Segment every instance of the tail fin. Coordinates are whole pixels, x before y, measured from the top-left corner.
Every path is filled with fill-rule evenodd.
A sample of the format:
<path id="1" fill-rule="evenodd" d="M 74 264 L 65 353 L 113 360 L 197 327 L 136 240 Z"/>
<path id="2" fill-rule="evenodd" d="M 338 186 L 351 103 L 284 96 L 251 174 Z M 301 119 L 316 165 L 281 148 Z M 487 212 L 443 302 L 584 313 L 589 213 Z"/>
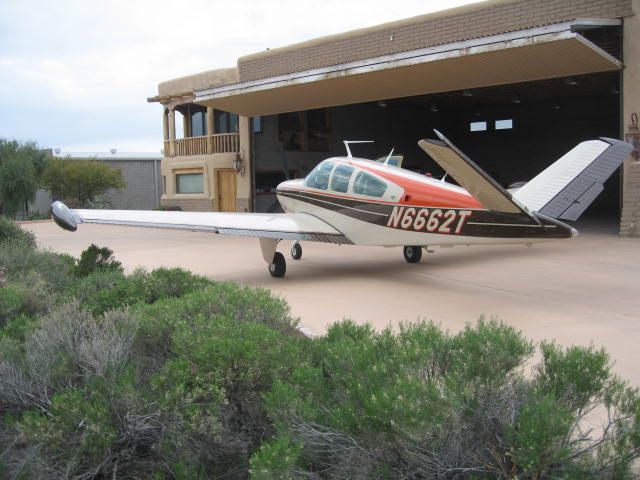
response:
<path id="1" fill-rule="evenodd" d="M 529 210 L 538 212 L 552 218 L 572 221 L 577 220 L 580 216 L 604 188 L 603 184 L 622 163 L 632 150 L 632 145 L 615 139 L 601 138 L 601 139 L 582 142 L 513 194 L 513 198 Z"/>

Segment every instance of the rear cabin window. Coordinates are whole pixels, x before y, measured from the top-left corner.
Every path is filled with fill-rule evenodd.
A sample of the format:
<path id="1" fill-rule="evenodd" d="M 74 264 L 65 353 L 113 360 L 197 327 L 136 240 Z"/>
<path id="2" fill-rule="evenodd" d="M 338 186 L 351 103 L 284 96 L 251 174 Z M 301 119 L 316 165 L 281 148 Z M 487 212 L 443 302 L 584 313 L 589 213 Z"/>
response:
<path id="1" fill-rule="evenodd" d="M 329 178 L 334 165 L 334 162 L 323 162 L 317 166 L 310 172 L 305 181 L 305 184 L 307 187 L 325 190 L 328 188 L 329 182 Z"/>
<path id="2" fill-rule="evenodd" d="M 344 165 L 338 165 L 335 169 L 331 181 L 331 190 L 341 193 L 346 193 L 348 188 L 349 182 L 354 169 L 350 166 Z"/>
<path id="3" fill-rule="evenodd" d="M 387 187 L 386 183 L 378 179 L 369 173 L 363 172 L 359 172 L 356 177 L 354 182 L 353 191 L 356 194 L 364 195 L 374 197 L 383 197 Z"/>

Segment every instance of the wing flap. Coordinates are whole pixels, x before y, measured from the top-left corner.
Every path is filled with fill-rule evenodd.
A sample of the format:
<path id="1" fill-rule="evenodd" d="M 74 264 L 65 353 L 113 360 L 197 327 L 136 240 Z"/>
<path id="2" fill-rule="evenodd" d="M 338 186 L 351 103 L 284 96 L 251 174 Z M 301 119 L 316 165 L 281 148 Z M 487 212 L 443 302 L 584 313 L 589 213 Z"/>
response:
<path id="1" fill-rule="evenodd" d="M 339 243 L 351 243 L 342 233 L 313 215 L 302 213 L 288 213 L 272 214 L 250 213 L 194 212 L 115 210 L 93 210 L 81 209 L 67 210 L 77 223 L 105 224 L 198 231 L 229 235 Z M 60 216 L 66 206 L 56 201 L 51 212 Z"/>
<path id="2" fill-rule="evenodd" d="M 518 202 L 514 200 L 511 194 L 503 188 L 476 164 L 463 153 L 442 134 L 436 130 L 435 131 L 441 141 L 433 140 L 419 140 L 419 146 L 428 154 L 449 174 L 463 187 L 489 210 L 506 213 L 530 215 Z"/>

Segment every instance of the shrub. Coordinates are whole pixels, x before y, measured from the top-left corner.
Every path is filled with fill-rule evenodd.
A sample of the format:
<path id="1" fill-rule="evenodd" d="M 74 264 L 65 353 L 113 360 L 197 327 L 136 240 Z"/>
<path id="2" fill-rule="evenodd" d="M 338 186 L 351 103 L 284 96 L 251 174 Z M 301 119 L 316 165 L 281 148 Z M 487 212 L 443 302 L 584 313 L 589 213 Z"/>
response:
<path id="1" fill-rule="evenodd" d="M 23 282 L 29 275 L 35 275 L 43 281 L 49 293 L 54 294 L 69 290 L 75 281 L 73 273 L 75 265 L 75 259 L 69 255 L 57 254 L 49 251 L 37 250 L 19 241 L 10 241 L 2 245 L 0 249 L 0 271 L 4 272 L 7 281 Z"/>
<path id="2" fill-rule="evenodd" d="M 43 174 L 42 182 L 45 187 L 50 190 L 53 198 L 63 200 L 71 207 L 84 207 L 111 188 L 120 189 L 126 187 L 120 170 L 111 168 L 104 164 L 97 161 L 75 160 L 54 158 L 50 160 Z"/>
<path id="3" fill-rule="evenodd" d="M 268 411 L 278 433 L 251 461 L 265 477 L 272 463 L 274 476 L 284 471 L 311 477 L 322 471 L 322 478 L 540 478 L 627 477 L 634 459 L 640 455 L 640 396 L 610 373 L 608 356 L 592 348 L 574 347 L 564 350 L 552 344 L 542 344 L 543 360 L 532 375 L 523 376 L 523 368 L 534 347 L 513 328 L 497 322 L 480 320 L 475 327 L 469 326 L 455 336 L 445 333 L 430 322 L 401 326 L 398 335 L 387 329 L 381 332 L 346 321 L 332 326 L 325 337 L 312 342 L 313 353 L 287 377 L 277 379 L 265 398 Z M 271 461 L 270 444 L 276 451 L 292 444 L 294 466 Z M 588 428 L 595 408 L 605 409 L 610 422 L 598 433 Z"/>
<path id="4" fill-rule="evenodd" d="M 122 272 L 123 270 L 121 263 L 115 260 L 113 256 L 113 251 L 107 247 L 99 247 L 92 243 L 89 247 L 82 252 L 76 268 L 76 275 L 83 277 L 95 272 L 115 271 Z"/>
<path id="5" fill-rule="evenodd" d="M 0 245 L 9 242 L 16 242 L 30 248 L 35 248 L 36 244 L 34 234 L 21 228 L 18 224 L 4 216 L 0 215 Z"/>
<path id="6" fill-rule="evenodd" d="M 31 273 L 24 278 L 23 282 L 7 282 L 0 290 L 0 329 L 9 321 L 21 315 L 32 317 L 36 315 L 41 315 L 47 312 L 51 306 L 49 293 L 43 280 L 36 273 Z"/>

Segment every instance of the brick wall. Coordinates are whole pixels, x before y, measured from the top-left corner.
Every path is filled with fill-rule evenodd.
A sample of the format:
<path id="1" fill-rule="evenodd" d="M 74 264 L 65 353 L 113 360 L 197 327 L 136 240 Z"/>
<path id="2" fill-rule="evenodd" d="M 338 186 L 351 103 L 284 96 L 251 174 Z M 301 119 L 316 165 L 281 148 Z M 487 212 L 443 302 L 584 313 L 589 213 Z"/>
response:
<path id="1" fill-rule="evenodd" d="M 99 160 L 112 168 L 121 169 L 126 185 L 125 189 L 117 191 L 111 189 L 105 194 L 114 209 L 125 209 L 148 210 L 156 208 L 159 204 L 163 186 L 160 170 L 161 160 L 148 160 L 128 159 L 126 160 Z M 52 200 L 48 191 L 39 190 L 34 201 L 30 206 L 30 211 L 45 214 L 49 211 Z M 154 177 L 158 181 L 154 188 Z M 157 171 L 154 176 L 154 169 Z"/>
<path id="2" fill-rule="evenodd" d="M 239 58 L 238 63 L 240 82 L 248 81 L 333 65 L 458 41 L 571 20 L 578 18 L 620 18 L 632 14 L 631 0 L 517 0 L 513 1 L 495 1 L 454 9 L 450 15 L 436 13 L 351 33 L 343 34 L 301 44 L 298 48 L 294 46 Z"/>
<path id="3" fill-rule="evenodd" d="M 634 162 L 627 167 L 625 174 L 625 186 L 623 196 L 623 207 L 620 225 L 620 235 L 627 236 L 640 236 L 640 162 Z"/>

